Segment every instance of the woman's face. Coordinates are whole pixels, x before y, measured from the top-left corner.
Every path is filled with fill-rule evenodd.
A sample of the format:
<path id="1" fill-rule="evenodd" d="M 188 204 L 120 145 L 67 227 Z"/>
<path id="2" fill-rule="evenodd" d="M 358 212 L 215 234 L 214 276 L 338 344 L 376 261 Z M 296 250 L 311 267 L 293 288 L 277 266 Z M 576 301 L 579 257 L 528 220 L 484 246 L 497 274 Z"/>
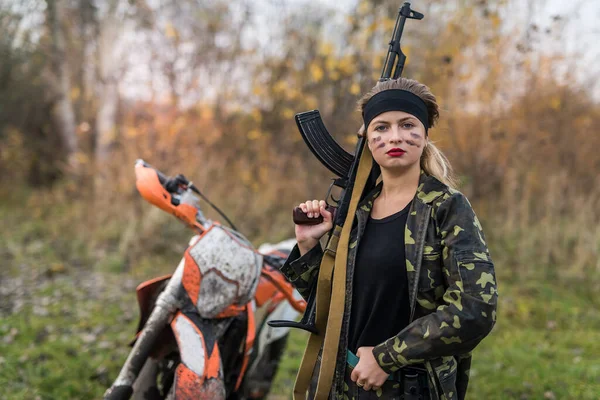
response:
<path id="1" fill-rule="evenodd" d="M 379 164 L 382 169 L 406 169 L 419 161 L 426 143 L 425 128 L 423 124 L 414 116 L 405 112 L 399 111 L 389 111 L 379 115 L 372 120 L 367 129 L 367 135 L 368 145 L 375 161 Z"/>

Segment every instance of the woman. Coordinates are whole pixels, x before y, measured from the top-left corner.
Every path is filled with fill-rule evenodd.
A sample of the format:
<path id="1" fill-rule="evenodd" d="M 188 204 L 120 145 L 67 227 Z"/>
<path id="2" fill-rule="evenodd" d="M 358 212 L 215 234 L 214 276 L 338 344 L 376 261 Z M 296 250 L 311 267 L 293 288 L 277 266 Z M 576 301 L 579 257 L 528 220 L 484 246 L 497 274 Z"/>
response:
<path id="1" fill-rule="evenodd" d="M 379 83 L 358 102 L 364 121 L 360 134 L 366 136 L 369 152 L 381 171 L 380 183 L 360 201 L 349 243 L 346 274 L 346 296 L 330 398 L 431 399 L 465 399 L 472 351 L 495 325 L 497 296 L 494 269 L 479 221 L 465 196 L 455 189 L 450 164 L 429 140 L 428 132 L 438 119 L 439 112 L 435 97 L 426 86 L 414 80 L 400 78 Z M 319 225 L 295 225 L 297 245 L 281 270 L 305 297 L 316 282 L 320 263 L 323 256 L 320 240 L 332 227 L 332 216 L 325 208 L 325 201 L 312 200 L 298 205 L 311 218 L 324 217 Z M 319 359 L 313 376 L 318 376 Z"/>

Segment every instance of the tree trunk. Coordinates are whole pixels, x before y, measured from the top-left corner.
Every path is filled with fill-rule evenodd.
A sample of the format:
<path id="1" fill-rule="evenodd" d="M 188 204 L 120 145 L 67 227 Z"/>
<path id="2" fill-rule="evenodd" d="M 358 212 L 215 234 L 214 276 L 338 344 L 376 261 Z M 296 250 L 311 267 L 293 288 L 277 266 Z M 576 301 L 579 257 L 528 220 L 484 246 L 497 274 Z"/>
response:
<path id="1" fill-rule="evenodd" d="M 67 156 L 68 164 L 72 172 L 77 172 L 78 166 L 77 155 L 78 149 L 78 140 L 76 132 L 76 121 L 74 109 L 71 100 L 71 75 L 68 63 L 66 51 L 66 42 L 63 28 L 64 12 L 64 0 L 47 0 L 47 25 L 52 41 L 51 67 L 52 71 L 51 77 L 55 81 L 50 83 L 54 90 L 56 99 L 52 112 L 53 123 L 60 136 Z"/>
<path id="2" fill-rule="evenodd" d="M 116 8 L 119 0 L 112 0 L 108 12 L 100 23 L 100 32 L 97 51 L 98 75 L 99 84 L 98 91 L 98 106 L 96 118 L 96 134 L 95 151 L 96 165 L 101 168 L 103 163 L 108 159 L 111 149 L 117 138 L 117 113 L 119 100 L 118 81 L 118 75 L 121 64 L 119 55 L 119 38 L 122 31 L 116 15 Z"/>
<path id="3" fill-rule="evenodd" d="M 116 124 L 118 100 L 119 100 L 118 86 L 115 79 L 108 79 L 102 86 L 99 96 L 98 112 L 96 118 L 96 136 L 95 151 L 96 163 L 99 166 L 108 160 L 112 146 L 116 140 Z"/>

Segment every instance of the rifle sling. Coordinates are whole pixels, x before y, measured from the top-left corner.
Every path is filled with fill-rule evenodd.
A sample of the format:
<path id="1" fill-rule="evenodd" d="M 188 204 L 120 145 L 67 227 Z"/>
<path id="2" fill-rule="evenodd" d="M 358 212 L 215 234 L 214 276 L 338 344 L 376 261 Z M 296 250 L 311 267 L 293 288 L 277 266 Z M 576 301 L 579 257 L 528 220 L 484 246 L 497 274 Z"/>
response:
<path id="1" fill-rule="evenodd" d="M 299 369 L 294 389 L 294 400 L 304 400 L 311 381 L 318 354 L 322 346 L 322 357 L 317 386 L 314 399 L 327 399 L 332 386 L 336 363 L 343 316 L 345 305 L 346 279 L 346 272 L 350 234 L 355 216 L 356 210 L 371 170 L 373 160 L 369 149 L 366 145 L 362 150 L 348 211 L 343 227 L 336 226 L 321 261 L 317 285 L 316 310 L 316 324 L 319 334 L 311 334 Z"/>

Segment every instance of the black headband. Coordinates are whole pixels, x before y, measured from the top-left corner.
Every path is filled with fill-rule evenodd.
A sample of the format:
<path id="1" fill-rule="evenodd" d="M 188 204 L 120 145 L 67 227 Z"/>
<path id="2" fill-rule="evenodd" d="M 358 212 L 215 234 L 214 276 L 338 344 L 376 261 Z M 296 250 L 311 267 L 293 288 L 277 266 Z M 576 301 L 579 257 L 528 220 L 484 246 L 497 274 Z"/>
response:
<path id="1" fill-rule="evenodd" d="M 373 119 L 384 112 L 393 111 L 402 111 L 410 114 L 414 116 L 423 123 L 427 134 L 429 126 L 428 111 L 425 103 L 420 97 L 408 91 L 399 89 L 389 89 L 375 94 L 366 104 L 363 111 L 363 117 L 365 128 L 365 132 Z"/>

